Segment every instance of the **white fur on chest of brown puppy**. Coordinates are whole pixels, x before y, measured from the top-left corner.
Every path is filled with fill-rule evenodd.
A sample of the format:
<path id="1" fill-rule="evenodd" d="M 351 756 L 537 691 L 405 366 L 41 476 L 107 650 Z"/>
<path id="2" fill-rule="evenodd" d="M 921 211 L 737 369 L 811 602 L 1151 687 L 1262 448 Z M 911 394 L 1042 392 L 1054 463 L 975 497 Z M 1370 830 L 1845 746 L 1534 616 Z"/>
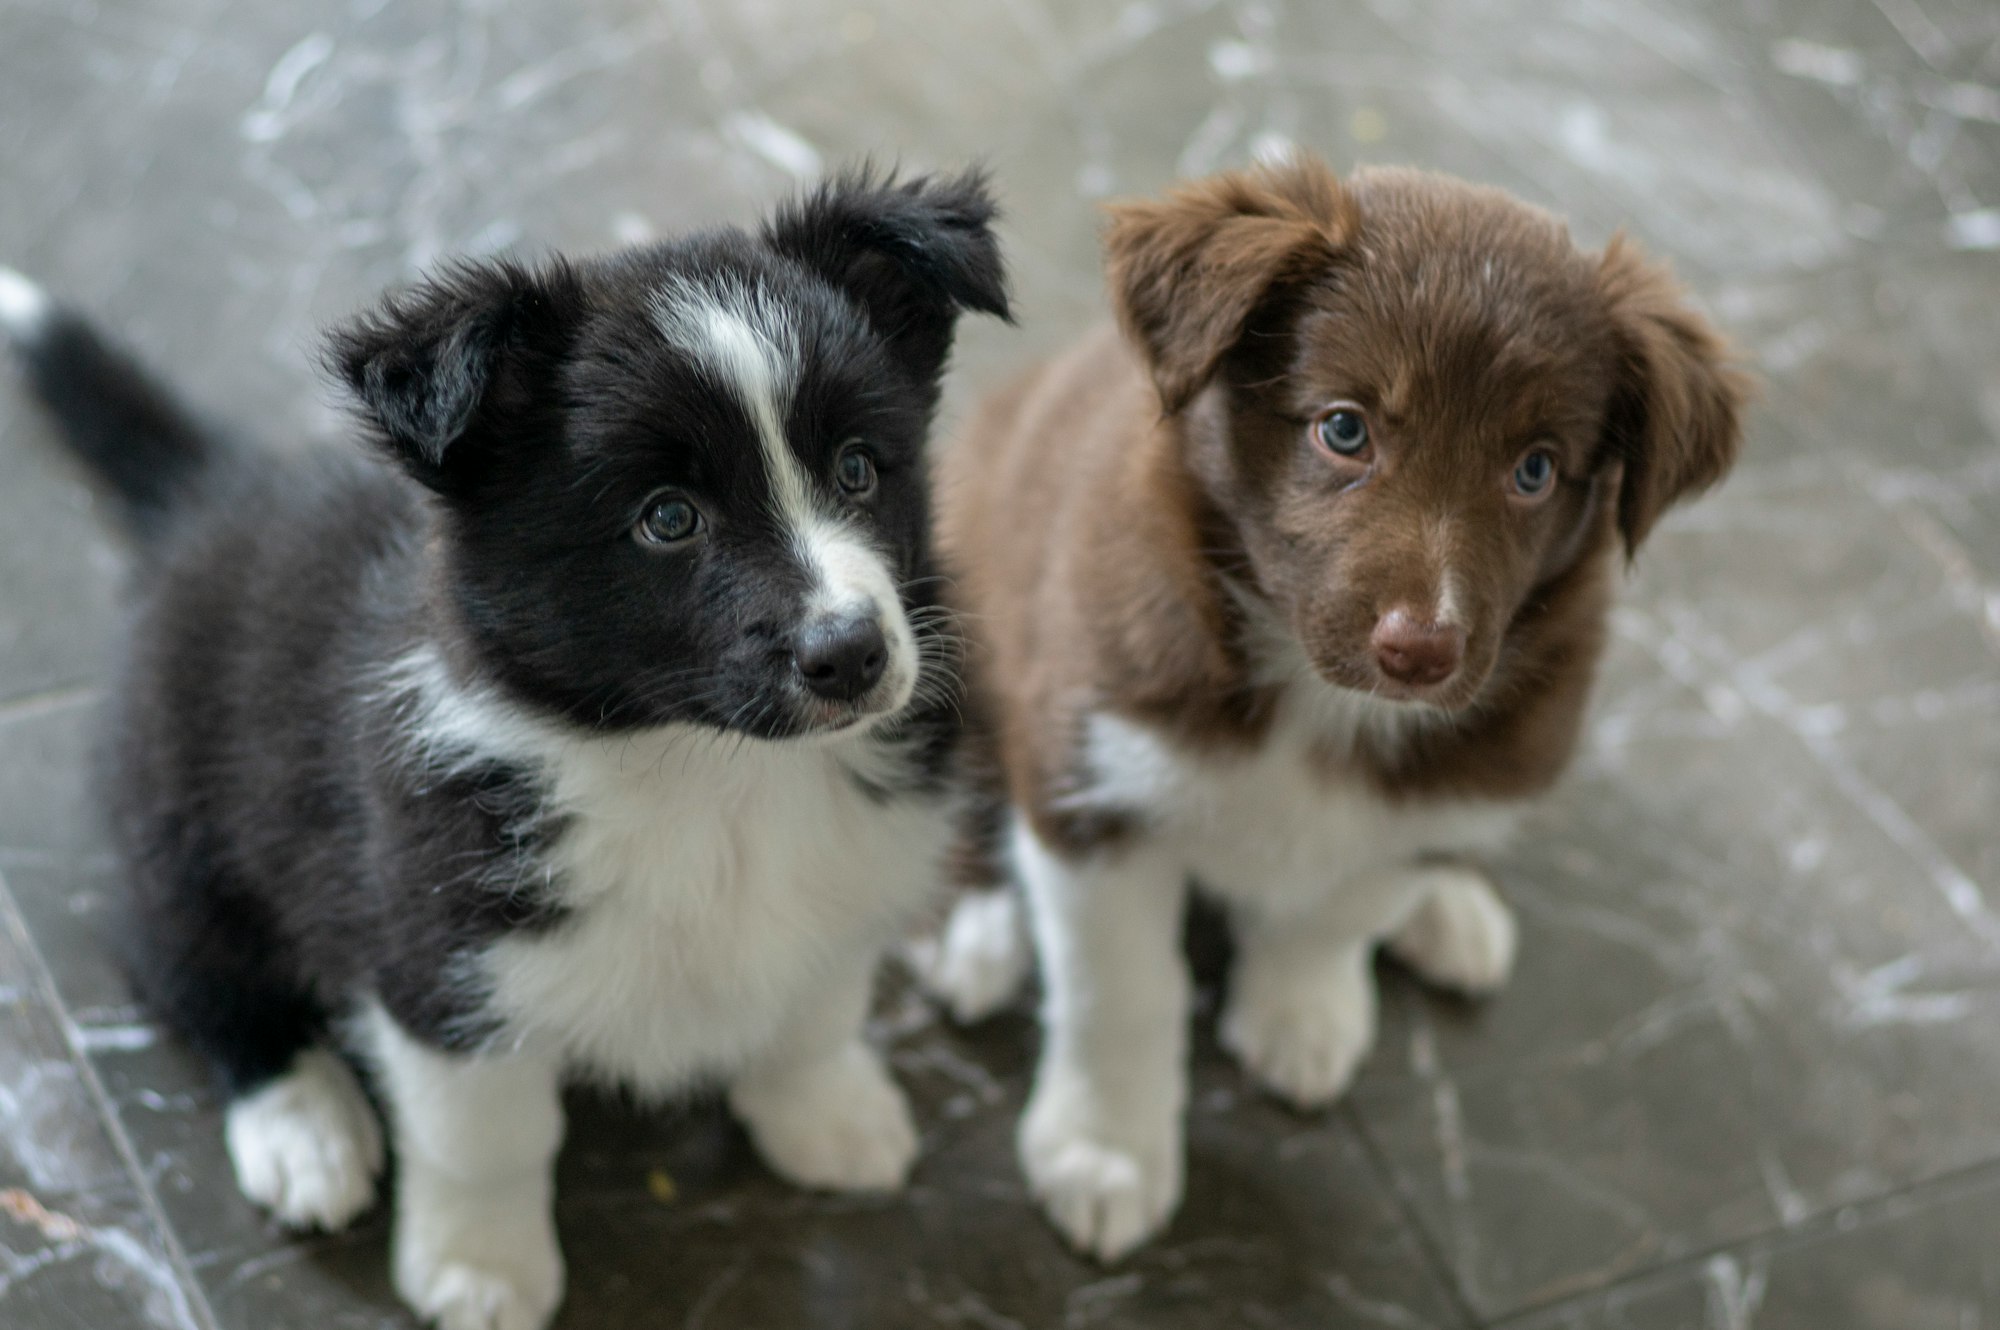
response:
<path id="1" fill-rule="evenodd" d="M 1425 855 L 1485 855 L 1502 848 L 1524 810 L 1519 802 L 1450 797 L 1392 798 L 1344 760 L 1365 733 L 1370 743 L 1391 751 L 1414 729 L 1447 722 L 1301 679 L 1280 694 L 1270 728 L 1249 748 L 1191 747 L 1158 728 L 1103 710 L 1086 718 L 1081 762 L 1089 784 L 1057 801 L 1063 811 L 1130 816 L 1144 838 L 1180 859 L 1201 887 L 1218 897 L 1283 915 L 1344 894 L 1364 909 L 1363 896 L 1380 893 L 1379 874 Z M 1386 898 L 1372 910 L 1385 928 L 1403 911 Z"/>

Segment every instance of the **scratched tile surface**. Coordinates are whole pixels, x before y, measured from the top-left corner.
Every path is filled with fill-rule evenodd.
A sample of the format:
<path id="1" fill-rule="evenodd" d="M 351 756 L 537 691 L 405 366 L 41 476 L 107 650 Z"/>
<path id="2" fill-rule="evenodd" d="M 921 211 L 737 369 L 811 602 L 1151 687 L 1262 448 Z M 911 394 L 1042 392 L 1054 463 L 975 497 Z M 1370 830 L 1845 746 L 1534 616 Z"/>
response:
<path id="1" fill-rule="evenodd" d="M 808 1199 L 776 1186 L 712 1104 L 652 1112 L 578 1098 L 559 1200 L 573 1288 L 562 1327 L 1519 1327 L 1537 1330 L 1961 1330 L 2000 1318 L 2000 339 L 2000 9 L 1989 0 L 1768 0 L 1745 6 L 1658 0 L 1016 0 L 982 5 L 834 0 L 505 5 L 477 0 L 12 0 L 0 9 L 0 256 L 102 313 L 209 409 L 277 447 L 338 446 L 339 416 L 309 370 L 315 327 L 445 253 L 599 247 L 756 211 L 822 165 L 868 152 L 927 167 L 986 157 L 1006 194 L 1021 330 L 968 329 L 955 404 L 1098 317 L 1094 203 L 1300 141 L 1339 161 L 1411 161 L 1494 181 L 1566 213 L 1590 242 L 1623 225 L 1669 256 L 1760 363 L 1767 383 L 1744 466 L 1719 495 L 1669 522 L 1633 574 L 1581 762 L 1498 870 L 1527 927 L 1518 982 L 1481 1010 L 1427 997 L 1389 970 L 1383 1045 L 1346 1108 L 1302 1118 L 1260 1102 L 1202 1039 L 1187 1209 L 1155 1249 L 1110 1272 L 1067 1258 L 1022 1195 L 1008 1145 L 1034 1038 L 1023 1017 L 955 1033 L 903 994 L 885 994 L 878 1031 L 918 1098 L 926 1149 L 911 1195 L 891 1204 Z M 121 558 L 13 385 L 0 380 L 0 1323 L 12 1329 L 407 1327 L 386 1287 L 380 1215 L 338 1238 L 286 1239 L 234 1195 L 206 1080 L 132 1002 L 109 952 L 117 892 L 87 782 Z"/>

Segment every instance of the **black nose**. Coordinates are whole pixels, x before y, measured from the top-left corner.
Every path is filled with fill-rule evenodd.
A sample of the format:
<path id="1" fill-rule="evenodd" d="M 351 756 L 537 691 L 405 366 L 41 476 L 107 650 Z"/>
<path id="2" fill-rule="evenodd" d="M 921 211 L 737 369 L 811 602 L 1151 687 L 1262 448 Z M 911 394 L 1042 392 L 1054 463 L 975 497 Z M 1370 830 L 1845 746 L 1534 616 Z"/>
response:
<path id="1" fill-rule="evenodd" d="M 879 622 L 873 618 L 829 618 L 809 622 L 799 633 L 793 652 L 795 665 L 805 686 L 820 697 L 840 701 L 851 701 L 867 692 L 881 678 L 887 662 L 887 645 Z"/>

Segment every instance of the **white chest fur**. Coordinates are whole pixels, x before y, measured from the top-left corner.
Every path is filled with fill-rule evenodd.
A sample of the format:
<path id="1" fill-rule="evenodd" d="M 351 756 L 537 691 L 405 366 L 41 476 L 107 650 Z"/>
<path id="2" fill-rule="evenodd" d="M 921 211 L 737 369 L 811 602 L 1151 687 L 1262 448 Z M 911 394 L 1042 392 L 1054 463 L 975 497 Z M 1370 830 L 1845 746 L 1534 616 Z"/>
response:
<path id="1" fill-rule="evenodd" d="M 1092 715 L 1085 735 L 1091 782 L 1075 803 L 1139 811 L 1154 842 L 1168 851 L 1208 892 L 1273 916 L 1320 908 L 1345 894 L 1363 915 L 1372 912 L 1369 899 L 1395 871 L 1426 855 L 1487 854 L 1505 842 L 1522 810 L 1515 804 L 1460 800 L 1389 800 L 1360 777 L 1339 775 L 1337 758 L 1364 734 L 1388 744 L 1437 718 L 1313 681 L 1289 685 L 1264 743 L 1243 752 L 1195 751 L 1175 744 L 1159 732 L 1106 712 Z"/>
<path id="2" fill-rule="evenodd" d="M 484 958 L 495 1004 L 513 1031 L 558 1045 L 578 1066 L 647 1087 L 665 1088 L 699 1074 L 726 1072 L 768 1042 L 780 1021 L 800 1003 L 811 1002 L 830 975 L 889 943 L 937 877 L 949 826 L 936 806 L 876 803 L 863 793 L 830 751 L 793 745 L 745 744 L 691 735 L 578 756 L 557 766 L 555 804 L 571 819 L 551 858 L 572 918 L 550 934 L 504 939 Z"/>
<path id="3" fill-rule="evenodd" d="M 497 757 L 538 766 L 549 787 L 547 808 L 562 828 L 542 863 L 567 918 L 550 930 L 506 935 L 471 960 L 472 978 L 503 1025 L 502 1042 L 545 1048 L 579 1071 L 661 1093 L 697 1077 L 725 1075 L 767 1045 L 786 1017 L 889 945 L 937 882 L 951 826 L 942 800 L 870 798 L 853 777 L 871 755 L 858 741 L 768 743 L 680 728 L 631 738 L 587 739 L 550 733 L 487 697 L 431 689 L 424 731 L 434 762 Z"/>

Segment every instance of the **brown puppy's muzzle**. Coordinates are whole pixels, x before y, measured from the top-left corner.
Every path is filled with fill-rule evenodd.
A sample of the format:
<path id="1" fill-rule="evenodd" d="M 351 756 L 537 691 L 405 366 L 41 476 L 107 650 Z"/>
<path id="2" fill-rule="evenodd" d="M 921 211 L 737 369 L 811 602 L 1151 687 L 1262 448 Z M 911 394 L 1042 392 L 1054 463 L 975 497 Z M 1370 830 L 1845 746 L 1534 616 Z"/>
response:
<path id="1" fill-rule="evenodd" d="M 1410 687 L 1427 688 L 1445 683 L 1458 671 L 1464 656 L 1466 635 L 1462 627 L 1432 621 L 1400 605 L 1383 614 L 1369 638 L 1377 667 L 1386 678 Z"/>

